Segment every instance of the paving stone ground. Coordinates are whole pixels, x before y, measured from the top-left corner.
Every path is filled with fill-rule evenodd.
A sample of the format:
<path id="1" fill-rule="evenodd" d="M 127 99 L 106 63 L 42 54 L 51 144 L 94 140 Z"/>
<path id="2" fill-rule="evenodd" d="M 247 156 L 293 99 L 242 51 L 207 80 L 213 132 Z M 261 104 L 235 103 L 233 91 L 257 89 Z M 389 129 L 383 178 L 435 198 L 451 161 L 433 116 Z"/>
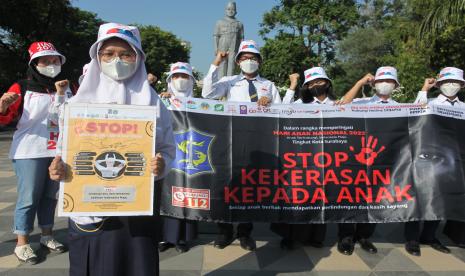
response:
<path id="1" fill-rule="evenodd" d="M 199 238 L 188 253 L 179 254 L 173 248 L 160 254 L 161 275 L 280 275 L 357 276 L 361 275 L 374 276 L 408 275 L 415 276 L 465 276 L 465 250 L 452 246 L 449 240 L 441 234 L 437 236 L 452 249 L 452 254 L 442 254 L 428 247 L 422 247 L 422 257 L 413 257 L 403 249 L 402 224 L 392 223 L 378 227 L 373 239 L 380 252 L 375 255 L 368 254 L 357 247 L 353 256 L 344 256 L 336 250 L 336 225 L 329 225 L 325 247 L 321 249 L 301 246 L 292 251 L 284 251 L 279 248 L 279 238 L 268 230 L 268 224 L 256 224 L 253 235 L 257 240 L 258 249 L 254 252 L 242 251 L 237 241 L 222 251 L 215 248 L 211 245 L 215 235 L 215 226 L 211 224 L 201 224 Z M 11 232 L 16 194 L 16 179 L 8 155 L 12 134 L 11 130 L 0 130 L 0 276 L 26 275 L 49 276 L 68 275 L 68 254 L 48 254 L 39 250 L 41 262 L 35 266 L 20 264 L 12 253 L 15 245 L 15 237 Z M 55 236 L 66 243 L 66 218 L 56 218 Z M 32 235 L 32 246 L 38 250 L 39 233 L 37 228 Z"/>

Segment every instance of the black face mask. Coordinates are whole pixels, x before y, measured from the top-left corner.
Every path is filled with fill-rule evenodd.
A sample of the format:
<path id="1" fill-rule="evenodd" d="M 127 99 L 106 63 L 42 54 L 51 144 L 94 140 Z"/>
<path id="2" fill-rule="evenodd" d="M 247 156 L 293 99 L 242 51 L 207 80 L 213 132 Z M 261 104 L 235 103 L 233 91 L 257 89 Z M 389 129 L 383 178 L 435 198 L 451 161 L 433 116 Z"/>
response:
<path id="1" fill-rule="evenodd" d="M 304 87 L 303 87 L 299 89 L 300 98 L 303 103 L 309 103 L 313 101 L 313 96 L 311 92 L 308 88 Z"/>
<path id="2" fill-rule="evenodd" d="M 323 95 L 327 95 L 329 91 L 330 87 L 330 83 L 325 83 L 327 84 L 316 86 L 314 86 L 310 88 L 306 87 L 302 87 L 299 91 L 300 97 L 303 103 L 308 103 L 313 102 L 314 98 Z"/>

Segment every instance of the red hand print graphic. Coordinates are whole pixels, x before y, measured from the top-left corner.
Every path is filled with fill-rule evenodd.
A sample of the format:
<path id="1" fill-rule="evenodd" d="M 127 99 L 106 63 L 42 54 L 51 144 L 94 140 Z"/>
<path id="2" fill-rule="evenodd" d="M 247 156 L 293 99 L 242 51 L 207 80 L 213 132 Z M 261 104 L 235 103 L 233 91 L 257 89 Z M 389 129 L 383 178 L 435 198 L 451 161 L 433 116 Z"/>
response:
<path id="1" fill-rule="evenodd" d="M 378 154 L 385 150 L 385 146 L 381 146 L 378 151 L 374 151 L 378 143 L 378 139 L 373 137 L 374 136 L 369 136 L 368 139 L 366 146 L 365 145 L 365 137 L 361 137 L 361 149 L 359 153 L 355 155 L 356 160 L 362 164 L 365 165 L 370 166 L 375 162 L 373 161 L 377 158 Z M 354 147 L 351 146 L 349 147 L 350 151 L 355 152 Z"/>

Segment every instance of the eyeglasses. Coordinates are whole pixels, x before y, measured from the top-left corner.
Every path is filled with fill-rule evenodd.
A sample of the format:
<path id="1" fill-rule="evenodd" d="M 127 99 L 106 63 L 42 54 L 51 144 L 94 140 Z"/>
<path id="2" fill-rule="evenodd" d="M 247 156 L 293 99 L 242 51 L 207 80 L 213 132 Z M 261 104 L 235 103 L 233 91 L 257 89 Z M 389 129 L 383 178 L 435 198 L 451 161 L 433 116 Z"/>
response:
<path id="1" fill-rule="evenodd" d="M 117 57 L 119 57 L 122 61 L 129 62 L 134 62 L 136 58 L 136 54 L 133 52 L 126 51 L 120 53 L 108 51 L 101 51 L 98 53 L 102 60 L 106 61 L 107 62 L 112 60 Z"/>
<path id="2" fill-rule="evenodd" d="M 255 56 L 242 56 L 237 60 L 240 62 L 247 60 L 251 60 L 259 62 L 257 61 L 261 60 L 257 57 Z"/>

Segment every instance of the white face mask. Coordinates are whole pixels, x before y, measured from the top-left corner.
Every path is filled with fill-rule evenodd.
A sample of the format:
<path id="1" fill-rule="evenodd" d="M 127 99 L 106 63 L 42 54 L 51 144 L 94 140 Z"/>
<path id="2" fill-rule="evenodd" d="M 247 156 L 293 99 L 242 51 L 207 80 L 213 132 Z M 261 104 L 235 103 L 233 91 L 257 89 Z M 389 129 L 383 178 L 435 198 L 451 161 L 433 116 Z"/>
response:
<path id="1" fill-rule="evenodd" d="M 461 85 L 457 83 L 445 83 L 441 85 L 440 86 L 440 90 L 442 93 L 443 94 L 448 97 L 452 97 L 456 95 L 459 91 L 461 89 Z"/>
<path id="2" fill-rule="evenodd" d="M 135 73 L 136 67 L 136 62 L 126 62 L 122 61 L 119 57 L 115 58 L 109 62 L 101 61 L 101 64 L 100 62 L 102 72 L 109 77 L 115 80 L 122 80 L 126 79 L 130 77 Z"/>
<path id="3" fill-rule="evenodd" d="M 257 71 L 259 67 L 259 63 L 256 61 L 249 59 L 240 62 L 240 67 L 243 72 L 247 74 L 251 74 L 256 72 Z"/>
<path id="4" fill-rule="evenodd" d="M 378 94 L 386 96 L 392 94 L 392 93 L 395 88 L 395 84 L 393 83 L 384 82 L 380 82 L 375 84 L 375 89 Z"/>
<path id="5" fill-rule="evenodd" d="M 192 81 L 189 77 L 188 79 L 178 77 L 178 78 L 172 80 L 173 87 L 179 92 L 183 92 L 184 93 L 188 91 L 192 86 Z"/>
<path id="6" fill-rule="evenodd" d="M 37 71 L 41 74 L 48 77 L 53 78 L 57 76 L 61 71 L 61 66 L 59 65 L 54 65 L 53 64 L 43 67 L 36 66 Z"/>

